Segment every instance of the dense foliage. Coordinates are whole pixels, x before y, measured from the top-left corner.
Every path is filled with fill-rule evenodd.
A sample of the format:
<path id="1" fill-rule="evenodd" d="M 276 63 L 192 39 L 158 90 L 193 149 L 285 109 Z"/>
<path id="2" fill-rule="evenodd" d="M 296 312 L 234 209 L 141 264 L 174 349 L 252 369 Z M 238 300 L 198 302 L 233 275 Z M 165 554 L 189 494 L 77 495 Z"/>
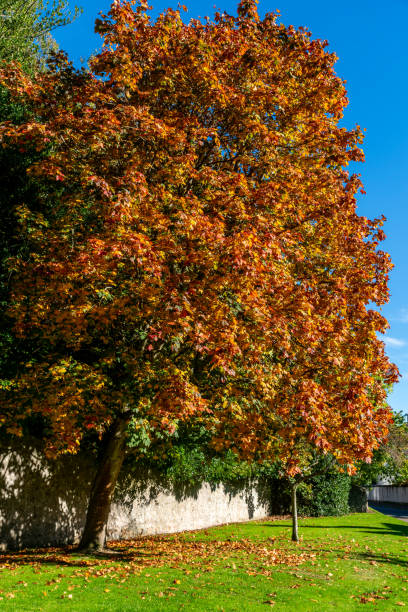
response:
<path id="1" fill-rule="evenodd" d="M 0 387 L 7 388 L 11 377 L 15 376 L 19 363 L 25 362 L 36 348 L 24 339 L 16 337 L 13 329 L 14 325 L 7 312 L 9 301 L 9 290 L 13 272 L 9 265 L 11 258 L 18 256 L 24 258 L 27 254 L 27 245 L 24 237 L 20 232 L 15 212 L 20 202 L 28 202 L 35 211 L 40 197 L 46 197 L 46 186 L 27 173 L 27 169 L 39 160 L 46 152 L 33 149 L 23 151 L 20 146 L 0 148 L 0 303 Z M 78 8 L 70 14 L 66 0 L 58 0 L 51 5 L 40 0 L 25 2 L 18 0 L 0 0 L 0 64 L 16 60 L 27 73 L 33 73 L 42 66 L 48 52 L 56 48 L 49 34 L 56 28 L 67 24 L 79 14 Z M 16 126 L 31 120 L 32 114 L 30 105 L 14 100 L 5 88 L 0 87 L 0 123 L 9 122 Z M 42 432 L 45 424 L 41 417 L 26 423 L 25 430 L 36 433 Z"/>
<path id="2" fill-rule="evenodd" d="M 337 516 L 349 513 L 349 497 L 351 485 L 351 480 L 349 475 L 344 473 L 330 473 L 317 476 L 311 479 L 310 484 L 299 491 L 299 513 L 305 516 Z"/>
<path id="3" fill-rule="evenodd" d="M 25 197 L 13 209 L 25 250 L 7 259 L 10 276 L 8 316 L 14 321 L 14 334 L 35 348 L 28 359 L 22 358 L 4 393 L 2 422 L 9 432 L 21 434 L 26 418 L 38 414 L 48 422 L 48 455 L 77 451 L 88 431 L 106 439 L 103 465 L 93 494 L 107 497 L 94 506 L 106 508 L 125 453 L 126 429 L 141 421 L 149 438 L 172 437 L 185 422 L 195 421 L 207 428 L 216 451 L 235 450 L 243 460 L 279 460 L 290 477 L 302 472 L 312 453 L 331 453 L 351 470 L 355 460 L 370 461 L 372 452 L 386 437 L 391 417 L 383 386 L 397 380 L 397 370 L 388 360 L 376 333 L 385 331 L 388 322 L 370 304 L 382 305 L 388 298 L 389 256 L 376 248 L 383 238 L 382 219 L 371 221 L 356 214 L 356 194 L 363 187 L 358 177 L 347 172 L 348 162 L 363 160 L 361 130 L 338 127 L 347 100 L 344 85 L 334 72 L 335 56 L 305 30 L 279 25 L 273 13 L 260 20 L 254 0 L 240 2 L 237 16 L 216 14 L 215 21 L 183 23 L 178 11 L 168 10 L 152 22 L 144 2 L 116 1 L 96 26 L 104 41 L 102 50 L 91 61 L 89 70 L 76 71 L 63 54 L 56 54 L 47 71 L 31 79 L 15 66 L 1 71 L 1 81 L 16 102 L 33 110 L 34 116 L 19 125 L 3 122 L 0 132 L 3 148 L 42 156 L 31 164 L 27 173 L 44 187 L 35 204 Z"/>
<path id="4" fill-rule="evenodd" d="M 11 278 L 11 272 L 8 264 L 10 257 L 15 256 L 24 250 L 25 243 L 17 237 L 17 225 L 14 212 L 19 202 L 28 200 L 33 203 L 35 199 L 35 188 L 31 179 L 27 177 L 26 170 L 36 159 L 36 154 L 23 155 L 17 148 L 11 149 L 0 148 L 0 213 L 1 217 L 0 232 L 0 387 L 5 387 L 11 376 L 15 375 L 17 364 L 20 360 L 28 357 L 24 347 L 24 341 L 18 340 L 13 332 L 13 323 L 7 315 L 7 308 L 9 304 L 9 285 Z M 7 91 L 0 87 L 0 121 L 12 121 L 16 126 L 27 118 L 27 110 L 23 107 L 12 102 Z"/>
<path id="5" fill-rule="evenodd" d="M 293 488 L 296 484 L 297 510 L 300 515 L 307 516 L 334 516 L 346 514 L 350 511 L 349 497 L 354 478 L 345 472 L 332 456 L 327 455 L 316 458 L 313 467 L 309 466 L 308 473 L 304 473 L 296 479 L 292 477 L 286 478 L 277 470 L 270 475 L 271 489 L 271 500 L 273 512 L 286 514 L 291 511 Z"/>
<path id="6" fill-rule="evenodd" d="M 184 25 L 177 12 L 169 11 L 152 24 L 141 6 L 133 11 L 129 2 L 115 2 L 110 12 L 97 26 L 105 41 L 104 50 L 91 61 L 92 73 L 77 72 L 59 55 L 48 71 L 33 83 L 17 70 L 5 73 L 2 80 L 16 98 L 35 107 L 38 119 L 15 129 L 7 124 L 2 130 L 4 145 L 51 152 L 44 160 L 31 166 L 30 174 L 47 183 L 50 192 L 35 211 L 23 202 L 16 213 L 32 255 L 9 262 L 14 274 L 11 311 L 18 335 L 37 339 L 38 353 L 22 367 L 11 397 L 25 398 L 20 412 L 14 398 L 10 405 L 13 421 L 25 418 L 28 400 L 32 410 L 48 414 L 55 432 L 53 451 L 74 450 L 87 428 L 102 430 L 125 405 L 150 417 L 158 426 L 174 430 L 179 419 L 205 409 L 214 410 L 222 445 L 228 440 L 249 456 L 257 450 L 285 453 L 296 471 L 298 437 L 335 453 L 344 461 L 369 457 L 371 449 L 386 433 L 388 414 L 379 401 L 384 391 L 373 376 L 379 372 L 388 382 L 396 377 L 375 334 L 387 325 L 379 313 L 366 307 L 372 301 L 381 304 L 387 299 L 388 257 L 375 248 L 383 236 L 380 224 L 355 215 L 355 195 L 361 183 L 342 168 L 351 160 L 362 159 L 360 129 L 349 131 L 336 126 L 346 101 L 344 86 L 333 70 L 335 58 L 304 31 L 277 25 L 273 14 L 260 21 L 252 3 L 240 5 L 238 17 L 218 16 L 215 23 Z"/>

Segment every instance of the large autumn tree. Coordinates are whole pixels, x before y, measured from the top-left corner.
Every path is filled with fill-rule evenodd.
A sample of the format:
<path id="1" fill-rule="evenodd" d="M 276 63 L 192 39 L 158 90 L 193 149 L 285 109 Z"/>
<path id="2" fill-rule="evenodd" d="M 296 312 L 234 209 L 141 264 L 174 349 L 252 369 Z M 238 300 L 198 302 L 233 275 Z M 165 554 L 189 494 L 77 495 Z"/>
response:
<path id="1" fill-rule="evenodd" d="M 334 74 L 335 56 L 305 30 L 279 25 L 273 13 L 259 19 L 254 1 L 243 0 L 236 16 L 216 14 L 214 22 L 193 20 L 185 25 L 178 11 L 168 10 L 153 23 L 144 2 L 115 1 L 109 12 L 95 24 L 104 41 L 102 51 L 92 59 L 89 71 L 76 71 L 63 54 L 56 55 L 48 70 L 31 81 L 15 66 L 2 71 L 1 81 L 17 100 L 32 108 L 34 119 L 17 126 L 6 122 L 1 128 L 2 146 L 41 151 L 42 156 L 27 172 L 47 187 L 33 205 L 23 201 L 14 208 L 27 249 L 23 256 L 10 258 L 10 316 L 17 334 L 35 346 L 30 359 L 18 364 L 4 394 L 3 425 L 17 435 L 28 415 L 41 414 L 51 432 L 46 451 L 51 455 L 77 451 L 86 431 L 95 431 L 103 441 L 100 463 L 90 500 L 82 547 L 102 548 L 112 494 L 126 450 L 126 431 L 132 420 L 143 418 L 151 431 L 164 431 L 171 435 L 182 421 L 200 418 L 209 424 L 217 448 L 233 447 L 245 457 L 281 457 L 295 474 L 298 465 L 297 436 L 305 436 L 316 448 L 333 452 L 342 463 L 369 457 L 373 447 L 387 434 L 388 410 L 378 408 L 383 388 L 375 382 L 379 376 L 389 382 L 397 378 L 375 333 L 385 330 L 386 320 L 367 305 L 386 302 L 389 257 L 375 248 L 382 237 L 382 220 L 370 221 L 356 215 L 356 194 L 362 184 L 344 169 L 351 160 L 362 160 L 360 128 L 349 130 L 338 126 L 347 99 L 343 81 Z"/>

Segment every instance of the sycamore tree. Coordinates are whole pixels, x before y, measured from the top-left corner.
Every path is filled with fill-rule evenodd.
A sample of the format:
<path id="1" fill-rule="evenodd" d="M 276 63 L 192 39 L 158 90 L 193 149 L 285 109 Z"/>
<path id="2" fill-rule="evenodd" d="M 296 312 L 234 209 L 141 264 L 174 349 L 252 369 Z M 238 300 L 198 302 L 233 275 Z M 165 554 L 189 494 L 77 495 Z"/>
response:
<path id="1" fill-rule="evenodd" d="M 388 409 L 377 409 L 382 391 L 375 376 L 391 382 L 398 376 L 375 333 L 386 328 L 385 318 L 367 306 L 386 302 L 390 257 L 377 249 L 383 219 L 371 221 L 356 215 L 356 196 L 361 180 L 344 169 L 350 161 L 362 160 L 361 130 L 338 127 L 347 100 L 344 84 L 334 71 L 335 56 L 305 30 L 280 25 L 273 13 L 259 19 L 254 0 L 242 0 L 235 16 L 217 13 L 214 20 L 183 22 L 178 11 L 169 10 L 152 22 L 145 2 L 115 1 L 108 14 L 95 22 L 103 41 L 102 50 L 91 60 L 89 70 L 76 70 L 62 53 L 56 55 L 45 72 L 30 80 L 16 65 L 2 70 L 1 81 L 15 99 L 33 110 L 32 120 L 1 125 L 2 146 L 11 150 L 40 152 L 42 156 L 29 167 L 28 174 L 45 187 L 34 202 L 20 201 L 13 210 L 26 251 L 9 259 L 9 316 L 17 336 L 33 346 L 30 357 L 18 362 L 4 389 L 2 425 L 10 434 L 21 435 L 26 419 L 41 414 L 49 431 L 46 450 L 49 456 L 77 452 L 87 432 L 94 432 L 101 439 L 100 465 L 92 491 L 81 547 L 103 549 L 111 499 L 126 452 L 126 431 L 136 423 L 144 422 L 149 435 L 172 435 L 182 423 L 205 422 L 217 449 L 233 448 L 244 458 L 281 459 L 293 475 L 301 468 L 300 439 L 350 465 L 356 458 L 368 460 L 374 447 L 387 435 Z"/>

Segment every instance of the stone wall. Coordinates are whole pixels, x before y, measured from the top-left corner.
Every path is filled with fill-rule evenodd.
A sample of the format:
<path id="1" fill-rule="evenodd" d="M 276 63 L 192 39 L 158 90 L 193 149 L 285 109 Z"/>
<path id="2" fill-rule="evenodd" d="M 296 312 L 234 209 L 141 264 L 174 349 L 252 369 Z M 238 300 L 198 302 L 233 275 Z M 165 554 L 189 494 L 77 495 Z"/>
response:
<path id="1" fill-rule="evenodd" d="M 89 493 L 95 470 L 94 460 L 88 455 L 66 456 L 54 462 L 47 461 L 32 441 L 25 441 L 17 446 L 3 446 L 0 450 L 0 549 L 62 545 L 78 542 L 84 523 Z M 266 486 L 259 483 L 242 483 L 236 486 L 224 485 L 211 486 L 207 483 L 188 488 L 178 485 L 168 485 L 155 474 L 141 471 L 136 475 L 123 474 L 118 485 L 108 524 L 108 539 L 114 539 L 203 528 L 219 524 L 266 517 L 270 512 L 270 492 Z"/>
<path id="2" fill-rule="evenodd" d="M 397 503 L 404 504 L 408 504 L 408 487 L 399 486 L 383 485 L 378 485 L 373 487 L 369 490 L 368 497 L 368 501 L 379 502 Z"/>

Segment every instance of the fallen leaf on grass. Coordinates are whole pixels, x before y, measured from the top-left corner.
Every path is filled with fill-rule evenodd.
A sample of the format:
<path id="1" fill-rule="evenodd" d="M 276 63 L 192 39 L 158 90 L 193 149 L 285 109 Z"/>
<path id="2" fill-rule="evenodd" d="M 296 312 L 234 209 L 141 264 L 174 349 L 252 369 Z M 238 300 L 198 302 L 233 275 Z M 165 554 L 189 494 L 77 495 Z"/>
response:
<path id="1" fill-rule="evenodd" d="M 360 603 L 374 603 L 378 600 L 384 600 L 389 599 L 388 593 L 386 597 L 381 595 L 377 592 L 368 592 L 360 596 Z"/>
<path id="2" fill-rule="evenodd" d="M 245 538 L 238 540 L 200 540 L 197 532 L 195 539 L 186 539 L 183 535 L 171 536 L 158 536 L 113 542 L 108 545 L 116 555 L 112 557 L 80 558 L 71 548 L 72 555 L 65 549 L 52 548 L 40 550 L 8 554 L 2 557 L 1 569 L 16 569 L 26 565 L 35 567 L 36 573 L 41 573 L 49 563 L 74 568 L 70 578 L 84 578 L 88 581 L 97 578 L 109 578 L 122 582 L 132 575 L 139 575 L 142 570 L 161 567 L 184 568 L 187 563 L 191 567 L 188 572 L 200 571 L 193 574 L 197 578 L 206 573 L 214 571 L 214 565 L 228 560 L 233 571 L 237 571 L 237 559 L 244 558 L 248 575 L 260 575 L 268 577 L 272 574 L 272 568 L 280 565 L 292 567 L 296 567 L 314 559 L 317 554 L 301 550 L 294 552 L 285 548 L 279 548 L 276 541 L 258 542 Z M 60 579 L 67 578 L 67 574 L 59 573 L 58 578 L 48 582 L 60 582 Z M 152 574 L 145 574 L 147 579 Z"/>

